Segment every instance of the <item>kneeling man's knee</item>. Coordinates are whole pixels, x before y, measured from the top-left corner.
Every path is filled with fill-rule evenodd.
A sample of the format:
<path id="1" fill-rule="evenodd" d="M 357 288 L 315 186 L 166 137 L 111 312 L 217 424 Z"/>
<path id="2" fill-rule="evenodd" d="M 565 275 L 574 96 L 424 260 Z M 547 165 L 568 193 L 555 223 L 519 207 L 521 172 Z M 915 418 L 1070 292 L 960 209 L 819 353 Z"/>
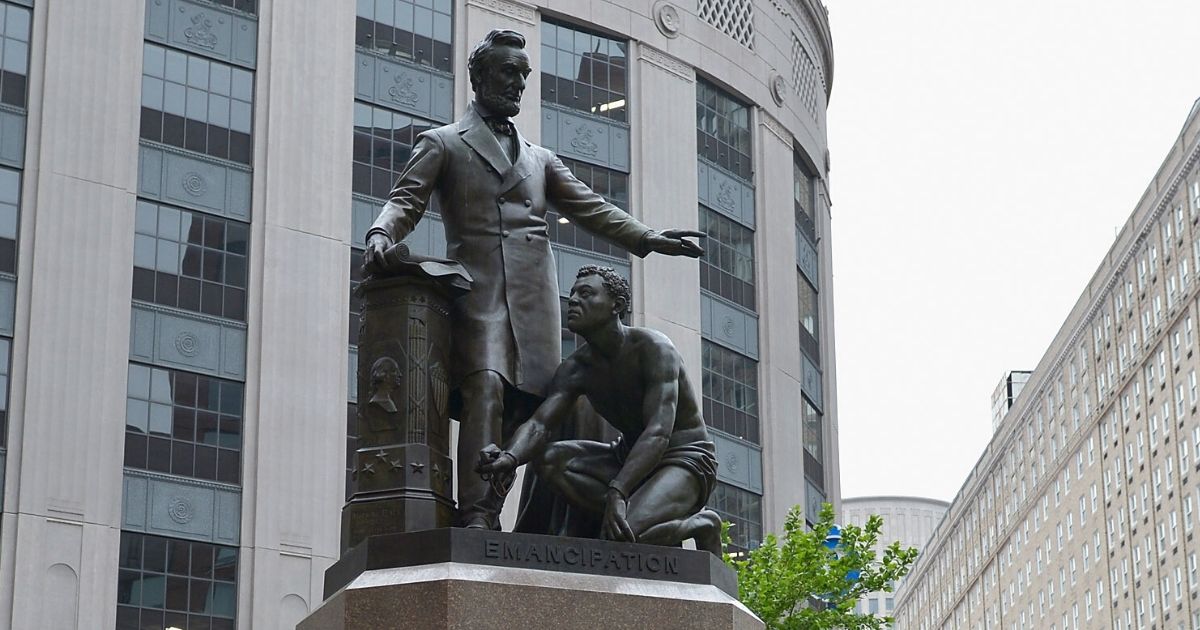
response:
<path id="1" fill-rule="evenodd" d="M 538 469 L 539 475 L 547 479 L 560 476 L 566 472 L 567 466 L 571 458 L 571 450 L 557 443 L 550 443 L 540 455 L 535 463 Z"/>

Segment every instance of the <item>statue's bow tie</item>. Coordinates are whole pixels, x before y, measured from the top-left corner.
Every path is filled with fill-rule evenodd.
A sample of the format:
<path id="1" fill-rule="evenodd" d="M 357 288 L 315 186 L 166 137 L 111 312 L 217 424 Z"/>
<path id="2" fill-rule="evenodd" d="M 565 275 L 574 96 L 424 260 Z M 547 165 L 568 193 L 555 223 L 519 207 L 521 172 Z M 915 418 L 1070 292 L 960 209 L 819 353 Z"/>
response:
<path id="1" fill-rule="evenodd" d="M 495 118 L 486 118 L 485 122 L 494 133 L 510 136 L 514 136 L 515 132 L 513 123 L 508 118 L 493 117 Z"/>

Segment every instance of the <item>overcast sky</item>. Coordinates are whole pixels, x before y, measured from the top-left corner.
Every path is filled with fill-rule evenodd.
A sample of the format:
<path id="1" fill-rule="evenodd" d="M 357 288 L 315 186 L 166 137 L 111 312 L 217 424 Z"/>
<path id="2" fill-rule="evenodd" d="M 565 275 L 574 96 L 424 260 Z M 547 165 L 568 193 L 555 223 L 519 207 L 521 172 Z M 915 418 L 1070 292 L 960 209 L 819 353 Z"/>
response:
<path id="1" fill-rule="evenodd" d="M 828 117 L 831 158 L 833 267 L 842 496 L 897 494 L 952 500 L 991 436 L 990 397 L 1005 370 L 1034 368 L 1166 155 L 1200 90 L 1200 0 L 1004 0 L 827 0 L 833 36 L 835 73 Z"/>

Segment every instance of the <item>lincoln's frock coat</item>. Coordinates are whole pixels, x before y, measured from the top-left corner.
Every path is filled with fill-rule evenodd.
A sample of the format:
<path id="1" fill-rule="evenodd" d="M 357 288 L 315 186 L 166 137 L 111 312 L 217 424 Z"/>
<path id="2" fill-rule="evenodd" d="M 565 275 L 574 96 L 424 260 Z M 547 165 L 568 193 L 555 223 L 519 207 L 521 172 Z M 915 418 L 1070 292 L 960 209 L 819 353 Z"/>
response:
<path id="1" fill-rule="evenodd" d="M 460 121 L 422 133 L 383 210 L 367 234 L 382 232 L 398 242 L 411 232 L 434 196 L 444 221 L 448 257 L 461 263 L 473 277 L 472 291 L 455 302 L 451 313 L 453 372 L 456 381 L 478 370 L 494 370 L 519 389 L 542 397 L 561 358 L 560 310 L 557 276 L 549 242 L 545 213 L 550 208 L 590 231 L 644 257 L 643 241 L 650 229 L 603 198 L 577 179 L 550 150 L 531 144 L 517 133 L 518 156 L 514 165 L 505 155 L 493 132 L 472 106 Z"/>

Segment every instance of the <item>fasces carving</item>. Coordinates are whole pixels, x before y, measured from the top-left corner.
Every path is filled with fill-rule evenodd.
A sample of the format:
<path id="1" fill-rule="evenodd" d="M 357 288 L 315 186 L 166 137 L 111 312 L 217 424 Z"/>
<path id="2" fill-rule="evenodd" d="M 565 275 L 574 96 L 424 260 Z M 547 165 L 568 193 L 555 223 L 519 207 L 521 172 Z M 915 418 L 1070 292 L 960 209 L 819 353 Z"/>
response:
<path id="1" fill-rule="evenodd" d="M 694 71 L 692 67 L 665 53 L 649 46 L 643 45 L 640 48 L 639 59 L 645 61 L 671 73 L 688 82 L 695 82 Z"/>
<path id="2" fill-rule="evenodd" d="M 191 19 L 192 26 L 188 27 L 184 32 L 185 37 L 190 44 L 207 49 L 214 49 L 219 41 L 216 34 L 212 32 L 213 20 L 202 12 L 197 12 Z M 184 7 L 180 6 L 179 11 L 181 12 L 185 11 Z M 220 22 L 224 23 L 224 18 L 220 18 Z"/>
<path id="3" fill-rule="evenodd" d="M 408 343 L 409 373 L 415 384 L 408 388 L 408 421 L 407 442 L 423 443 L 430 420 L 428 400 L 428 363 L 432 346 L 429 338 L 426 323 L 421 319 L 411 316 L 408 321 Z"/>
<path id="4" fill-rule="evenodd" d="M 665 2 L 661 2 L 656 5 L 654 12 L 655 23 L 660 32 L 664 35 L 670 38 L 678 37 L 681 29 L 682 21 L 678 9 L 672 4 Z"/>
<path id="5" fill-rule="evenodd" d="M 531 7 L 506 0 L 468 0 L 467 5 L 475 6 L 531 25 L 537 25 L 538 21 L 536 11 Z"/>

